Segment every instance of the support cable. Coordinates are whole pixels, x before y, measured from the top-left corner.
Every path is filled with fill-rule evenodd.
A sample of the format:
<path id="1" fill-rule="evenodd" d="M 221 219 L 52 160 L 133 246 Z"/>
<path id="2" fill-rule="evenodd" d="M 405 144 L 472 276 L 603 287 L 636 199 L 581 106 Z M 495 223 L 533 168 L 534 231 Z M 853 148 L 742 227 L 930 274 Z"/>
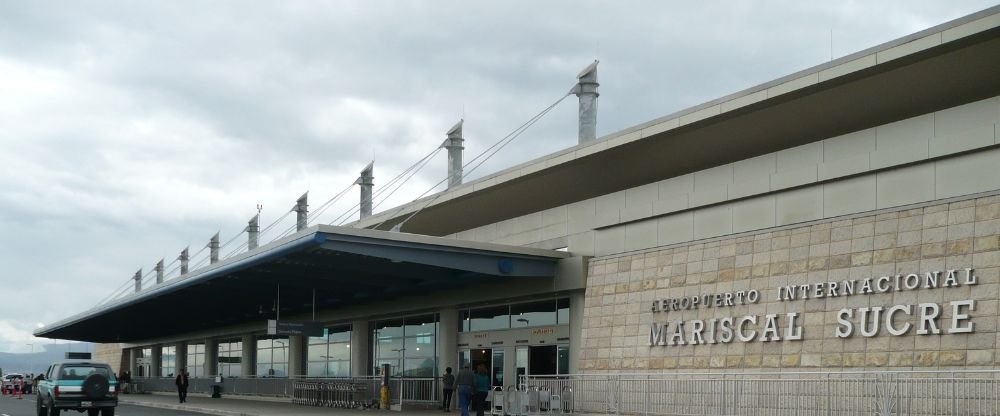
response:
<path id="1" fill-rule="evenodd" d="M 412 166 L 411 166 L 373 194 L 373 211 L 387 200 L 399 190 L 411 179 L 424 168 L 441 149 L 440 146 Z M 340 222 L 338 225 L 342 225 L 351 220 L 354 214 L 360 212 L 360 202 L 352 210 L 338 218 Z"/>
<path id="2" fill-rule="evenodd" d="M 379 198 L 406 175 L 422 164 L 426 164 L 426 161 L 433 157 L 442 148 L 439 146 L 385 184 L 384 186 L 375 190 L 373 194 L 373 200 Z M 335 218 L 333 221 L 329 222 L 330 225 L 341 224 L 356 213 L 360 211 L 360 201 L 345 212 Z M 388 198 L 391 194 L 391 193 L 385 197 Z"/>
<path id="3" fill-rule="evenodd" d="M 571 95 L 571 93 L 567 93 L 550 105 L 475 157 L 463 165 L 463 170 L 462 179 L 468 176 L 475 170 L 527 130 L 547 114 L 561 102 Z M 443 194 L 443 192 L 428 200 L 428 202 L 401 221 L 393 226 L 398 229 L 413 217 L 432 204 Z M 417 201 L 422 198 L 442 184 L 447 182 L 448 178 L 445 178 L 417 197 L 414 201 Z M 386 222 L 395 217 L 406 205 L 402 205 L 393 213 L 380 223 L 372 228 L 377 229 Z M 477 163 L 468 170 L 464 168 L 473 164 Z"/>
<path id="4" fill-rule="evenodd" d="M 327 210 L 337 201 L 345 195 L 352 189 L 355 184 L 351 183 L 350 185 L 338 193 L 323 204 L 318 208 L 310 216 L 314 219 L 319 218 Z"/>

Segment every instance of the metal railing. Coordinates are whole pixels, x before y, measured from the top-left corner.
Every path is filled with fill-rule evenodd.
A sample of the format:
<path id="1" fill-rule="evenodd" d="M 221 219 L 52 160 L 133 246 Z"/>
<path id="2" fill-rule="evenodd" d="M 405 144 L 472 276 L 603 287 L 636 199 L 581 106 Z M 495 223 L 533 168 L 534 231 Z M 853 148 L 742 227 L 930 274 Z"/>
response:
<path id="1" fill-rule="evenodd" d="M 310 378 L 244 377 L 235 377 L 223 378 L 222 383 L 215 383 L 215 377 L 205 378 L 190 378 L 188 392 L 198 394 L 211 394 L 213 385 L 220 385 L 222 394 L 280 397 L 295 399 L 304 399 L 305 391 L 313 388 L 308 383 L 318 384 L 349 383 L 368 385 L 373 398 L 378 396 L 381 385 L 381 378 L 376 376 L 366 376 L 364 377 L 338 378 Z M 421 378 L 408 378 L 392 377 L 390 381 L 390 395 L 394 403 L 405 402 L 436 402 L 439 397 L 439 379 L 431 377 Z M 141 383 L 145 392 L 176 392 L 175 379 L 171 377 L 151 377 L 149 378 L 135 378 L 134 383 Z M 297 386 L 301 391 L 297 392 Z"/>
<path id="2" fill-rule="evenodd" d="M 563 392 L 561 399 L 563 411 L 571 409 L 577 412 L 604 414 L 663 415 L 815 415 L 840 416 L 866 414 L 873 415 L 1000 415 L 1000 370 L 964 371 L 797 372 L 751 373 L 693 373 L 539 376 L 521 376 L 520 383 L 529 391 Z"/>

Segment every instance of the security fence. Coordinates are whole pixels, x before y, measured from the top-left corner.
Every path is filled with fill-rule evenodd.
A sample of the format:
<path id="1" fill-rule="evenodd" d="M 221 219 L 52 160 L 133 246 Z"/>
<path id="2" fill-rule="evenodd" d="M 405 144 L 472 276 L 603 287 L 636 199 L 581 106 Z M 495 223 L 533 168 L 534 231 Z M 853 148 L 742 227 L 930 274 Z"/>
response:
<path id="1" fill-rule="evenodd" d="M 221 391 L 225 394 L 266 396 L 275 397 L 291 397 L 293 379 L 269 377 L 243 377 L 223 378 L 221 383 L 215 383 L 216 378 L 190 378 L 188 392 L 191 393 L 212 394 L 212 386 L 217 385 L 221 386 Z M 142 384 L 145 392 L 163 392 L 176 391 L 175 379 L 171 377 L 152 377 L 148 378 L 137 378 L 134 380 Z"/>
<path id="2" fill-rule="evenodd" d="M 381 378 L 375 376 L 344 378 L 289 378 L 267 377 L 239 377 L 223 378 L 221 383 L 215 382 L 216 378 L 190 378 L 188 393 L 212 394 L 213 386 L 219 385 L 222 394 L 264 396 L 286 398 L 305 404 L 315 401 L 335 404 L 316 404 L 319 405 L 341 407 L 361 407 L 340 405 L 346 401 L 353 401 L 355 397 L 363 397 L 361 391 L 373 401 L 377 399 L 381 386 Z M 403 378 L 395 377 L 390 379 L 390 395 L 393 404 L 404 403 L 435 403 L 439 397 L 439 378 Z M 135 384 L 141 384 L 145 392 L 176 392 L 175 379 L 171 377 L 154 378 L 135 378 Z M 351 399 L 330 399 L 334 393 L 343 392 L 349 389 L 357 394 L 350 394 Z M 325 395 L 320 399 L 316 399 L 321 391 Z M 363 390 L 358 386 L 367 386 Z"/>
<path id="3" fill-rule="evenodd" d="M 650 415 L 816 415 L 841 416 L 865 414 L 882 416 L 897 415 L 1000 415 L 1000 371 L 970 371 L 848 372 L 695 373 L 540 376 L 522 376 L 520 382 L 527 391 L 562 392 L 562 408 L 584 413 Z"/>

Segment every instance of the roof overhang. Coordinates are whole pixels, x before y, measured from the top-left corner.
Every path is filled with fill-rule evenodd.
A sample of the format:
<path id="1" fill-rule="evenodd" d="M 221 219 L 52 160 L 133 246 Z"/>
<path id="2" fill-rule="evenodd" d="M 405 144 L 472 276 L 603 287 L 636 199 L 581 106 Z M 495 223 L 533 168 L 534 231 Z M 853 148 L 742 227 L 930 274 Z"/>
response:
<path id="1" fill-rule="evenodd" d="M 571 256 L 565 252 L 473 242 L 400 233 L 319 225 L 305 229 L 291 236 L 176 279 L 127 296 L 38 330 L 35 336 L 95 342 L 128 342 L 226 326 L 274 318 L 278 308 L 278 290 L 280 285 L 280 314 L 287 315 L 306 313 L 312 308 L 324 310 L 385 300 L 447 288 L 465 287 L 508 277 L 551 279 L 555 274 L 557 261 Z"/>
<path id="2" fill-rule="evenodd" d="M 1000 27 L 994 27 L 921 49 L 916 46 L 899 57 L 879 58 L 912 44 L 921 45 L 925 39 L 941 39 L 948 30 L 961 30 L 965 25 L 994 24 L 1000 7 L 996 7 L 778 79 L 767 83 L 606 136 L 598 141 L 578 146 L 518 166 L 374 216 L 357 225 L 387 229 L 408 218 L 402 231 L 431 235 L 446 235 L 662 180 L 790 148 L 983 99 L 1000 94 Z M 838 75 L 825 78 L 819 75 L 847 67 Z M 790 84 L 786 92 L 771 93 Z M 796 80 L 816 80 L 797 85 Z M 709 112 L 710 116 L 696 118 L 703 112 Z M 418 209 L 420 214 L 409 218 Z"/>

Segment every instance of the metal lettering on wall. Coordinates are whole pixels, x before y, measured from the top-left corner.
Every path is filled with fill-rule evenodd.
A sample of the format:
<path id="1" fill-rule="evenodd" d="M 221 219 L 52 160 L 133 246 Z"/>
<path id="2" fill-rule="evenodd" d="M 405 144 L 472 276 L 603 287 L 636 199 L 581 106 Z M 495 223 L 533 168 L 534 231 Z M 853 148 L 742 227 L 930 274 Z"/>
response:
<path id="1" fill-rule="evenodd" d="M 880 335 L 882 327 L 890 336 L 901 336 L 910 332 L 915 326 L 909 322 L 900 323 L 902 317 L 917 317 L 916 335 L 973 333 L 976 325 L 971 321 L 970 312 L 975 311 L 976 303 L 974 299 L 951 301 L 944 305 L 936 303 L 900 304 L 889 306 L 871 306 L 840 309 L 837 314 L 838 324 L 833 335 L 839 338 L 845 338 L 857 334 L 866 338 Z M 803 339 L 804 330 L 797 311 L 782 314 L 750 315 L 738 317 L 670 321 L 650 324 L 648 342 L 649 346 L 670 346 L 729 343 L 735 340 L 743 342 L 799 341 Z M 776 289 L 776 300 L 782 302 L 825 298 L 879 294 L 914 290 L 945 289 L 978 284 L 973 268 L 966 268 L 961 270 L 930 271 L 922 275 L 915 273 L 785 286 Z M 743 306 L 760 303 L 760 290 L 753 290 L 698 295 L 654 300 L 651 306 L 652 313 L 667 313 L 675 311 Z M 943 308 L 951 308 L 950 318 L 942 320 Z"/>

